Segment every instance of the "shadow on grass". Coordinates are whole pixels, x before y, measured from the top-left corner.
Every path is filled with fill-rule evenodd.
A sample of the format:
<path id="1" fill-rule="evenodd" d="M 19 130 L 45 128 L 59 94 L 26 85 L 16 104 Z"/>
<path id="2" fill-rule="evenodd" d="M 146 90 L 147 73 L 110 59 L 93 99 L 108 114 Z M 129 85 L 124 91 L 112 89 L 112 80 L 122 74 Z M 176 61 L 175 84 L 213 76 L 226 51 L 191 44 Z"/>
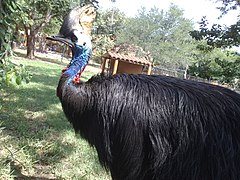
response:
<path id="1" fill-rule="evenodd" d="M 12 179 L 17 180 L 54 180 L 55 178 L 40 177 L 38 176 L 28 176 L 24 175 L 21 171 L 21 167 L 18 166 L 20 165 L 18 165 L 13 161 L 10 162 L 10 167 L 11 171 L 14 176 L 14 178 Z"/>
<path id="2" fill-rule="evenodd" d="M 0 91 L 0 120 L 2 123 L 0 125 L 6 127 L 3 131 L 5 137 L 11 137 L 12 140 L 9 145 L 14 147 L 13 150 L 22 152 L 22 157 L 27 157 L 26 162 L 30 161 L 30 167 L 37 171 L 37 173 L 24 173 L 20 170 L 16 170 L 12 164 L 11 168 L 11 172 L 16 172 L 16 178 L 19 179 L 23 178 L 26 179 L 46 179 L 50 177 L 56 178 L 52 172 L 56 166 L 56 164 L 61 164 L 63 171 L 68 168 L 61 162 L 73 164 L 73 170 L 68 172 L 70 176 L 75 173 L 74 170 L 80 161 L 76 158 L 83 159 L 82 163 L 76 173 L 80 172 L 86 174 L 93 174 L 99 176 L 93 172 L 96 168 L 96 172 L 103 171 L 95 164 L 99 162 L 95 157 L 90 160 L 94 153 L 90 153 L 89 149 L 84 149 L 86 147 L 76 148 L 83 144 L 74 138 L 74 134 L 72 126 L 67 120 L 63 112 L 58 98 L 56 95 L 56 89 L 61 73 L 61 69 L 66 65 L 62 65 L 33 60 L 21 60 L 23 63 L 33 76 L 30 83 L 21 87 L 7 87 Z M 81 78 L 85 80 L 91 76 L 91 73 L 84 72 Z M 39 174 L 45 167 L 44 174 L 38 176 Z M 85 165 L 87 161 L 91 161 L 90 165 Z M 14 159 L 10 158 L 13 162 L 17 162 Z M 87 169 L 80 170 L 83 166 Z M 65 157 L 71 157 L 70 160 Z M 58 177 L 59 173 L 55 175 Z M 72 157 L 72 155 L 78 158 Z"/>
<path id="3" fill-rule="evenodd" d="M 45 67 L 34 65 L 36 66 L 26 66 L 26 68 L 30 70 L 33 76 L 31 83 L 19 88 L 13 87 L 6 87 L 0 91 L 0 105 L 2 106 L 1 111 L 0 120 L 5 128 L 3 132 L 6 136 L 10 136 L 14 140 L 16 148 L 22 148 L 25 154 L 31 156 L 33 163 L 43 166 L 47 166 L 52 165 L 61 161 L 61 159 L 72 153 L 74 151 L 74 147 L 65 142 L 62 141 L 62 134 L 68 131 L 72 131 L 72 127 L 67 121 L 62 111 L 59 100 L 56 96 L 55 90 L 58 83 L 59 75 L 61 72 L 61 67 L 53 65 Z M 14 170 L 14 166 L 10 166 L 16 173 L 16 179 L 34 179 L 34 177 L 21 174 L 21 171 Z M 49 179 L 47 178 L 36 178 L 39 179 Z"/>

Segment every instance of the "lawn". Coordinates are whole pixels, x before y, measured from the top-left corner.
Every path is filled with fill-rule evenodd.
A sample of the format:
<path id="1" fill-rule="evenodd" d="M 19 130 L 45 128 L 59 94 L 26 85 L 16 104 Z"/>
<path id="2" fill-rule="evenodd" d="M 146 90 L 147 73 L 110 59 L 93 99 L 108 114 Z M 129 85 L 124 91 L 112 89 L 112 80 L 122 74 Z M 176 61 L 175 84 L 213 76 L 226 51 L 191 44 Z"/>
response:
<path id="1" fill-rule="evenodd" d="M 60 76 L 61 70 L 65 65 L 60 63 L 53 63 L 37 59 L 35 60 L 28 60 L 22 57 L 16 57 L 14 61 L 25 65 L 32 75 L 32 79 L 30 83 L 16 87 L 5 87 L 0 90 L 0 151 L 0 179 L 67 179 L 98 180 L 110 179 L 110 177 L 100 165 L 94 148 L 89 146 L 88 143 L 83 140 L 75 134 L 71 126 L 65 117 L 62 111 L 61 105 L 55 94 L 56 87 Z M 84 72 L 82 78 L 87 79 L 92 76 L 92 72 Z"/>

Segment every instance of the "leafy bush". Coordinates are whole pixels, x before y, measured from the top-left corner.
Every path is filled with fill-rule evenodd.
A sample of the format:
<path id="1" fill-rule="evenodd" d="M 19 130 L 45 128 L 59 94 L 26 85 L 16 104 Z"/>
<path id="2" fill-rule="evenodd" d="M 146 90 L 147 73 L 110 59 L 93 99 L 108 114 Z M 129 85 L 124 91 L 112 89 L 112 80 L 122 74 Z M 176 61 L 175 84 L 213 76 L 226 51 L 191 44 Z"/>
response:
<path id="1" fill-rule="evenodd" d="M 1 60 L 0 67 L 0 86 L 4 84 L 8 85 L 19 85 L 23 83 L 29 83 L 30 79 L 31 79 L 31 75 L 25 68 L 22 64 L 18 65 L 17 65 L 10 61 L 10 59 L 9 57 Z"/>
<path id="2" fill-rule="evenodd" d="M 0 28 L 1 26 L 0 33 L 0 87 L 4 84 L 10 85 L 11 84 L 15 85 L 19 85 L 22 83 L 27 83 L 30 81 L 31 75 L 26 70 L 23 65 L 17 65 L 11 62 L 12 49 L 11 48 L 11 42 L 13 38 L 13 28 L 14 30 L 16 24 L 15 19 L 16 21 L 15 13 L 19 8 L 19 6 L 15 0 L 6 0 L 4 1 L 0 1 Z"/>

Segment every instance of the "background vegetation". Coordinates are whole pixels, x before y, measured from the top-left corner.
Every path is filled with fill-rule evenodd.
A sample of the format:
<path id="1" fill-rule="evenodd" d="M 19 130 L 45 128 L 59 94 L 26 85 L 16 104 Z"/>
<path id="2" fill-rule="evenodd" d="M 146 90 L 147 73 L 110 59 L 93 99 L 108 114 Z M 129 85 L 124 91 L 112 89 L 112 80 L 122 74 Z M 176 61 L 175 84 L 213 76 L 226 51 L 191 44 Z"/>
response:
<path id="1" fill-rule="evenodd" d="M 140 9 L 136 17 L 128 17 L 116 7 L 105 10 L 99 9 L 97 1 L 91 0 L 0 0 L 0 104 L 0 160 L 0 179 L 11 179 L 15 177 L 28 178 L 32 179 L 41 177 L 63 179 L 109 179 L 109 175 L 99 166 L 95 151 L 84 141 L 77 137 L 63 115 L 60 104 L 55 94 L 55 90 L 61 70 L 67 62 L 48 58 L 43 59 L 36 56 L 36 52 L 47 53 L 50 47 L 44 37 L 58 32 L 64 16 L 68 10 L 75 6 L 90 3 L 96 7 L 98 13 L 93 27 L 92 36 L 94 51 L 92 60 L 100 63 L 102 55 L 108 50 L 125 43 L 138 46 L 151 55 L 155 68 L 186 72 L 190 75 L 197 77 L 229 84 L 239 89 L 240 69 L 240 53 L 231 49 L 240 45 L 240 20 L 228 27 L 216 24 L 209 28 L 207 19 L 204 17 L 200 20 L 199 29 L 194 29 L 192 21 L 185 18 L 183 10 L 173 4 L 166 10 L 162 10 L 155 7 L 149 10 L 144 8 Z M 230 11 L 238 9 L 240 4 L 238 0 L 217 0 L 223 3 L 219 8 L 223 16 Z M 25 49 L 25 54 L 20 54 L 13 50 L 16 46 Z M 93 74 L 87 71 L 83 77 L 87 79 Z M 64 50 L 62 46 L 60 52 Z"/>
<path id="2" fill-rule="evenodd" d="M 3 28 L 0 33 L 1 52 L 2 56 L 8 54 L 11 44 L 22 44 L 20 31 L 26 35 L 26 40 L 25 44 L 27 48 L 27 57 L 33 59 L 35 50 L 46 52 L 47 48 L 46 36 L 58 32 L 64 16 L 71 8 L 77 5 L 91 3 L 96 7 L 98 14 L 93 26 L 93 40 L 94 50 L 93 59 L 99 63 L 101 60 L 101 56 L 108 50 L 115 46 L 126 43 L 141 47 L 144 51 L 150 54 L 155 65 L 157 67 L 179 71 L 186 71 L 191 75 L 210 80 L 216 80 L 225 83 L 234 84 L 239 78 L 239 73 L 238 69 L 240 61 L 239 53 L 229 49 L 233 47 L 238 47 L 240 42 L 240 22 L 239 20 L 234 24 L 228 27 L 216 24 L 209 28 L 207 19 L 204 16 L 200 21 L 198 30 L 194 29 L 192 21 L 184 17 L 184 11 L 173 4 L 165 11 L 154 7 L 149 10 L 144 8 L 140 9 L 136 17 L 128 17 L 118 9 L 114 7 L 106 10 L 99 9 L 97 0 L 62 0 L 58 1 L 52 0 L 13 0 L 1 1 L 1 15 L 2 19 L 1 24 Z M 229 11 L 238 9 L 239 5 L 239 1 L 235 0 L 228 1 L 222 0 L 217 0 L 223 3 L 221 7 L 217 7 L 221 11 L 223 16 Z M 7 64 L 8 67 L 4 72 L 8 71 L 19 76 L 18 78 L 14 77 L 13 82 L 16 78 L 19 85 L 19 79 L 29 82 L 29 74 L 18 75 L 17 71 Z M 5 74 L 1 70 L 2 78 Z"/>

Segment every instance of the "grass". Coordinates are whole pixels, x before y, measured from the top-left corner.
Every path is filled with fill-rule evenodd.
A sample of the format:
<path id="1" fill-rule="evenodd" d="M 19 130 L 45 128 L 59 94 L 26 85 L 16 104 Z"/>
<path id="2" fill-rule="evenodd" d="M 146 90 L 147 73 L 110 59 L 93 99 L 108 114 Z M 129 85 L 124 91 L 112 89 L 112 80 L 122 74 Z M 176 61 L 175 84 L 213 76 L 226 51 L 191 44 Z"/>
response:
<path id="1" fill-rule="evenodd" d="M 66 119 L 62 111 L 61 105 L 55 94 L 55 92 L 61 70 L 65 65 L 58 63 L 50 63 L 45 61 L 35 60 L 28 60 L 22 57 L 16 57 L 16 63 L 24 64 L 33 76 L 30 83 L 16 87 L 5 87 L 0 90 L 0 145 L 0 179 L 67 179 L 98 180 L 110 179 L 110 177 L 99 164 L 95 150 L 89 146 L 87 142 L 76 136 L 71 126 Z M 84 72 L 82 77 L 86 79 L 92 76 L 92 72 Z"/>

